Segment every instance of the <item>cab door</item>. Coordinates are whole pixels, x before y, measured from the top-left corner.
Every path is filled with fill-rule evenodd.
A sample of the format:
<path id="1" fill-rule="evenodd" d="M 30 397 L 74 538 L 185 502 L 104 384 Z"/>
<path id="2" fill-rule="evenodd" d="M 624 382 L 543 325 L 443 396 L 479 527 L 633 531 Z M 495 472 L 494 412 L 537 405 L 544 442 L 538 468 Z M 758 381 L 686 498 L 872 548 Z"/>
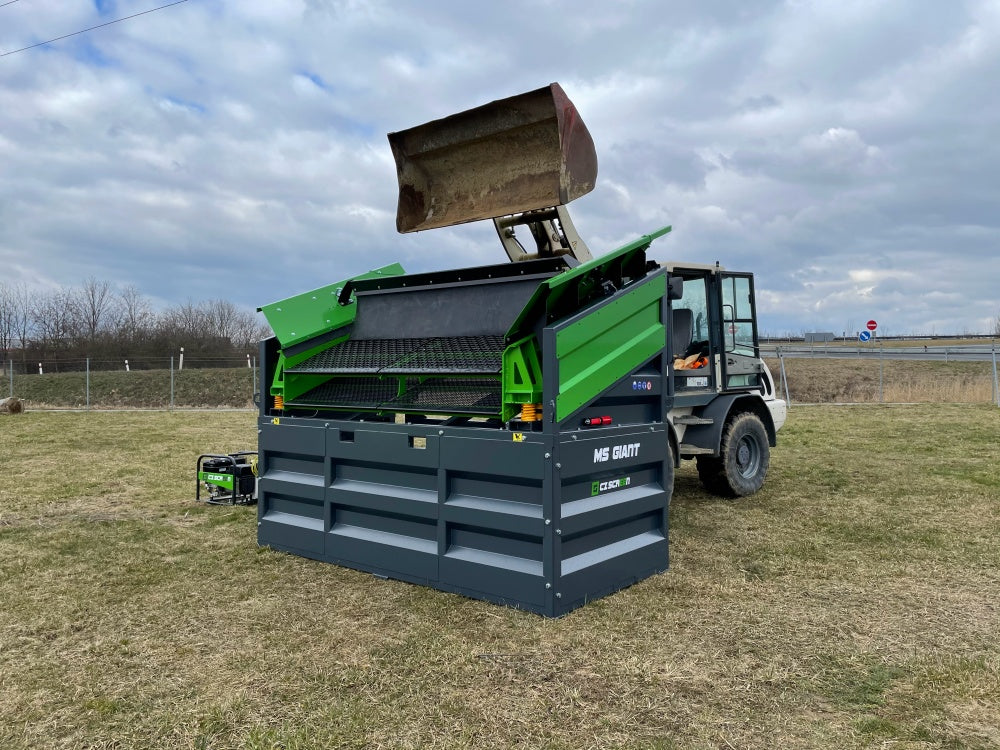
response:
<path id="1" fill-rule="evenodd" d="M 676 269 L 671 274 L 683 279 L 683 296 L 671 302 L 670 360 L 673 366 L 675 392 L 680 397 L 692 396 L 697 393 L 714 395 L 716 391 L 716 374 L 712 364 L 715 360 L 715 354 L 720 351 L 717 292 L 714 278 L 710 269 Z M 695 360 L 685 364 L 685 360 Z"/>
<path id="2" fill-rule="evenodd" d="M 720 279 L 722 304 L 722 345 L 721 370 L 723 390 L 735 390 L 757 388 L 761 387 L 761 374 L 753 276 L 747 273 L 722 272 Z"/>

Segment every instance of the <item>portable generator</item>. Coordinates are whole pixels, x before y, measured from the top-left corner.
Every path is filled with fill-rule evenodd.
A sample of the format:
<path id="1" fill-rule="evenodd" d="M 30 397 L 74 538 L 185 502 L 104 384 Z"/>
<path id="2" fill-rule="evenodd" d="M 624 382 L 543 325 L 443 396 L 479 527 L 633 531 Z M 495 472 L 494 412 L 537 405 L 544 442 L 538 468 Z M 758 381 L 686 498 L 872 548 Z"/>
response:
<path id="1" fill-rule="evenodd" d="M 230 454 L 204 454 L 198 457 L 196 468 L 197 481 L 196 486 L 196 500 L 211 504 L 250 505 L 257 503 L 257 451 L 243 451 Z M 207 497 L 202 497 L 203 485 L 207 493 Z"/>

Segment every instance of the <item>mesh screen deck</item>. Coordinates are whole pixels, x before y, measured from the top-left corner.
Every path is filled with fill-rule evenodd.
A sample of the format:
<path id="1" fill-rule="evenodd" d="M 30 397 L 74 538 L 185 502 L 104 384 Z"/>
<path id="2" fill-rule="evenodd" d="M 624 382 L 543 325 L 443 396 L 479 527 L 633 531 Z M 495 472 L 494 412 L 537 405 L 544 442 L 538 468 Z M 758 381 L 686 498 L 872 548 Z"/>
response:
<path id="1" fill-rule="evenodd" d="M 405 389 L 403 395 L 397 395 L 401 378 L 391 377 L 382 379 L 374 377 L 335 377 L 296 399 L 286 402 L 287 406 L 410 412 L 429 414 L 497 415 L 501 408 L 500 383 L 498 379 L 478 378 L 432 378 L 421 383 L 417 378 L 403 378 Z"/>
<path id="2" fill-rule="evenodd" d="M 366 409 L 374 408 L 395 398 L 398 391 L 398 381 L 394 378 L 384 380 L 374 377 L 348 377 L 332 379 L 301 396 L 286 403 L 290 405 Z"/>
<path id="3" fill-rule="evenodd" d="M 287 370 L 291 373 L 336 374 L 429 374 L 495 375 L 501 371 L 505 337 L 499 335 L 398 339 L 365 339 L 349 340 L 330 348 Z"/>
<path id="4" fill-rule="evenodd" d="M 471 414 L 493 415 L 499 413 L 501 409 L 500 384 L 498 380 L 463 378 L 435 378 L 409 389 L 403 394 L 388 404 L 389 408 L 395 408 L 401 411 L 416 411 L 424 413 Z"/>

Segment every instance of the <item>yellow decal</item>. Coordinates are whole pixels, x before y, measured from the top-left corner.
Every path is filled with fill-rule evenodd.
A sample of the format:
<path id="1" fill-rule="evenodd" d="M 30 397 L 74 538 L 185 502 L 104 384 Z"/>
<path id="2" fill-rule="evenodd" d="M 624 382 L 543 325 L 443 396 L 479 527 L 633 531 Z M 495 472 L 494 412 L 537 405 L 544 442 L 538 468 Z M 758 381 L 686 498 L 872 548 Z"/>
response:
<path id="1" fill-rule="evenodd" d="M 276 417 L 272 418 L 271 423 L 274 425 L 279 425 L 280 423 L 280 418 Z"/>
<path id="2" fill-rule="evenodd" d="M 513 432 L 512 437 L 514 442 L 523 442 L 525 438 L 524 433 L 520 432 Z"/>

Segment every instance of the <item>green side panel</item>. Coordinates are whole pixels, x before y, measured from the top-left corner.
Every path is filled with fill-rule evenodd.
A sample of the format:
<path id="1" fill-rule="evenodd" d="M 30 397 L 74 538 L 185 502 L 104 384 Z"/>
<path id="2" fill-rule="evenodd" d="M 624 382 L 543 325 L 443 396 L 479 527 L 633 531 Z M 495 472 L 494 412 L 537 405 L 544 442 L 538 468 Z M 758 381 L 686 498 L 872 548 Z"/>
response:
<path id="1" fill-rule="evenodd" d="M 379 276 L 397 276 L 405 273 L 401 265 L 396 263 L 351 278 L 276 302 L 258 308 L 266 318 L 282 347 L 288 347 L 307 340 L 326 331 L 351 323 L 355 317 L 356 306 L 352 304 L 343 306 L 339 305 L 337 300 L 342 289 L 349 280 L 375 278 Z"/>
<path id="2" fill-rule="evenodd" d="M 283 394 L 284 384 L 284 376 L 285 358 L 283 354 L 279 353 L 274 375 L 272 381 L 269 392 L 273 396 Z"/>
<path id="3" fill-rule="evenodd" d="M 210 483 L 219 487 L 232 491 L 234 486 L 234 477 L 230 474 L 222 474 L 214 472 L 204 471 L 199 471 L 198 476 L 199 480 L 205 482 Z"/>
<path id="4" fill-rule="evenodd" d="M 644 253 L 652 241 L 672 231 L 670 226 L 665 226 L 604 255 L 592 259 L 541 283 L 506 333 L 508 339 L 520 338 L 528 334 L 535 323 L 544 315 L 546 323 L 551 322 L 549 314 L 560 308 L 567 310 L 579 309 L 599 295 L 599 291 L 596 287 L 599 279 L 612 275 L 614 270 L 627 267 L 637 254 Z"/>
<path id="5" fill-rule="evenodd" d="M 623 294 L 617 299 L 556 333 L 556 353 L 559 363 L 559 389 L 556 401 L 556 420 L 561 420 L 585 404 L 632 370 L 659 353 L 666 344 L 666 330 L 662 316 L 662 300 L 666 292 L 666 276 L 661 274 Z"/>
<path id="6" fill-rule="evenodd" d="M 597 257 L 570 270 L 556 276 L 544 283 L 551 289 L 557 289 L 568 285 L 592 271 L 610 265 L 627 254 L 648 248 L 652 241 L 670 232 L 671 226 L 665 226 L 655 231 L 604 255 Z"/>
<path id="7" fill-rule="evenodd" d="M 521 406 L 526 403 L 542 403 L 542 366 L 536 337 L 531 335 L 509 345 L 503 352 L 502 365 L 502 403 L 501 420 L 506 421 L 512 419 L 521 410 Z"/>

